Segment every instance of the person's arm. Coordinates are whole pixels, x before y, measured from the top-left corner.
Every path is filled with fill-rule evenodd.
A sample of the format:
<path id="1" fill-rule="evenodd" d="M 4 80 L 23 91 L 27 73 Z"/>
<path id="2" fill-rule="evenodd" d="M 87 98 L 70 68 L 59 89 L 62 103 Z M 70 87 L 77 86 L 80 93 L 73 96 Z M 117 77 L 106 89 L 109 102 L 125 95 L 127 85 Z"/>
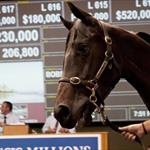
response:
<path id="1" fill-rule="evenodd" d="M 45 133 L 56 133 L 56 129 L 53 124 L 55 124 L 55 121 L 54 123 L 55 120 L 54 121 L 52 117 L 48 117 L 46 120 L 46 121 L 42 129 L 42 132 Z"/>
<path id="2" fill-rule="evenodd" d="M 118 128 L 122 131 L 122 134 L 127 140 L 134 141 L 137 135 L 140 139 L 141 138 L 146 134 L 150 132 L 150 120 L 148 120 L 142 123 L 134 124 L 127 126 Z"/>
<path id="3" fill-rule="evenodd" d="M 69 133 L 69 130 L 65 128 L 63 128 L 61 127 L 58 132 L 61 133 Z"/>
<path id="4" fill-rule="evenodd" d="M 59 131 L 57 132 L 62 133 L 76 133 L 76 129 L 75 128 L 69 129 L 60 127 Z"/>
<path id="5" fill-rule="evenodd" d="M 56 133 L 56 129 L 50 128 L 49 122 L 46 121 L 42 129 L 42 132 L 45 133 Z"/>
<path id="6" fill-rule="evenodd" d="M 42 133 L 56 133 L 56 129 L 54 128 L 49 128 Z"/>

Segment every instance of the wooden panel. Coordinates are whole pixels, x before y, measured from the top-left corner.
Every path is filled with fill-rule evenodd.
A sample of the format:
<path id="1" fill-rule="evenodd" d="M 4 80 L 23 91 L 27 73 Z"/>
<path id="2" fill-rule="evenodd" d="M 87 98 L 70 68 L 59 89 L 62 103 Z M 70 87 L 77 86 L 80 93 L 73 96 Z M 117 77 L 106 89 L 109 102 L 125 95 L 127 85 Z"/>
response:
<path id="1" fill-rule="evenodd" d="M 3 135 L 20 135 L 29 134 L 29 126 L 27 125 L 6 125 L 5 127 L 4 125 L 3 131 Z"/>

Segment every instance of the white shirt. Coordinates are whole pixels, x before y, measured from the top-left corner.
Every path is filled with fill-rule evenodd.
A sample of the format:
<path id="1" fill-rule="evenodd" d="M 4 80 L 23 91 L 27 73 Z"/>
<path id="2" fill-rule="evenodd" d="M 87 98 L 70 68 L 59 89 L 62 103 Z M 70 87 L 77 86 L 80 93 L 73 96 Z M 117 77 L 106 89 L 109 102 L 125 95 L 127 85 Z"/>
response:
<path id="1" fill-rule="evenodd" d="M 20 123 L 19 119 L 16 115 L 11 112 L 10 113 L 6 115 L 6 124 L 10 125 L 13 124 L 19 124 Z M 4 122 L 4 116 L 2 113 L 0 116 L 0 122 Z M 1 126 L 0 128 L 0 133 L 4 132 L 3 131 L 3 129 Z"/>
<path id="2" fill-rule="evenodd" d="M 6 124 L 15 124 L 20 122 L 19 119 L 16 115 L 11 112 L 12 113 L 7 114 L 6 117 Z M 0 120 L 0 122 L 4 122 L 4 115 L 1 115 Z"/>
<path id="3" fill-rule="evenodd" d="M 57 121 L 53 115 L 52 115 L 47 118 L 45 123 L 42 129 L 42 132 L 45 133 L 46 133 L 47 129 L 48 131 L 50 127 L 51 129 L 56 128 L 57 128 L 56 131 L 56 133 L 61 133 L 58 131 L 62 128 L 59 122 L 57 126 L 56 123 L 57 125 Z M 76 129 L 74 128 L 70 129 L 68 129 L 69 131 L 69 133 L 75 133 L 76 131 Z"/>

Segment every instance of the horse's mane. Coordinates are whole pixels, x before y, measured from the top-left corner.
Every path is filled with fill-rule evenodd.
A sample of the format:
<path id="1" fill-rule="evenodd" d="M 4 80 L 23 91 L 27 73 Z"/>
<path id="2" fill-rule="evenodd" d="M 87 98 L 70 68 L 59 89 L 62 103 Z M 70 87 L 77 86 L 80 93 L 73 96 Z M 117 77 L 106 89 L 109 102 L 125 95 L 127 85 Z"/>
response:
<path id="1" fill-rule="evenodd" d="M 144 32 L 138 32 L 137 35 L 144 40 L 150 44 L 150 35 Z"/>

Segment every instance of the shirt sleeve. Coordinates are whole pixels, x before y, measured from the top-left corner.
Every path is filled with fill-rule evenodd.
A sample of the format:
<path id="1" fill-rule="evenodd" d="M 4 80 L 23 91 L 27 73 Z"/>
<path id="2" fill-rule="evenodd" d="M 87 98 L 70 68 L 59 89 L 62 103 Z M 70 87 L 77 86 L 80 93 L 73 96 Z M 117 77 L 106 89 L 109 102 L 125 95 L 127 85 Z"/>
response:
<path id="1" fill-rule="evenodd" d="M 51 128 L 55 128 L 56 120 L 53 116 L 49 116 L 46 120 L 46 121 L 43 127 L 42 128 L 42 132 L 45 133 L 49 128 L 53 129 Z"/>
<path id="2" fill-rule="evenodd" d="M 18 116 L 12 113 L 8 115 L 6 119 L 6 123 L 9 124 L 17 124 L 21 123 Z"/>

